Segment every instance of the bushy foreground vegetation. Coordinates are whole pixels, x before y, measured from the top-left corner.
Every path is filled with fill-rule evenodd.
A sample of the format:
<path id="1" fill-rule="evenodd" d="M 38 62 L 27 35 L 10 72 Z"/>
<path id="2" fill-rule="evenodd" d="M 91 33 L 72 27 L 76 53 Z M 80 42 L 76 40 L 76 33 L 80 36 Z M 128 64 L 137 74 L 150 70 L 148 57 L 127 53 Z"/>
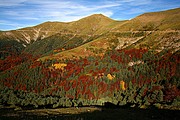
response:
<path id="1" fill-rule="evenodd" d="M 118 106 L 127 105 L 133 107 L 147 107 L 153 105 L 160 107 L 166 105 L 170 105 L 176 107 L 180 106 L 180 78 L 178 70 L 179 68 L 179 54 L 173 55 L 165 51 L 158 54 L 154 54 L 153 51 L 149 51 L 146 49 L 131 49 L 129 50 L 108 50 L 103 54 L 95 56 L 91 56 L 84 58 L 78 58 L 62 60 L 52 60 L 38 61 L 31 59 L 15 67 L 4 70 L 0 73 L 0 104 L 7 105 L 14 105 L 24 107 L 24 106 L 40 107 L 51 107 L 55 108 L 60 107 L 83 106 L 98 105 L 102 105 L 107 102 L 110 102 Z"/>

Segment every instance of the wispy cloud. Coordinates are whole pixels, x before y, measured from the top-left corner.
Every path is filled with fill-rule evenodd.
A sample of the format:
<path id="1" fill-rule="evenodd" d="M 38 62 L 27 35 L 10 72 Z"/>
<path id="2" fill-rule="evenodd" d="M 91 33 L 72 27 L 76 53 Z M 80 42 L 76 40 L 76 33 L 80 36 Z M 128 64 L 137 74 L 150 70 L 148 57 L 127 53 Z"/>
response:
<path id="1" fill-rule="evenodd" d="M 27 25 L 23 24 L 22 24 L 10 21 L 4 20 L 0 20 L 0 26 L 6 26 L 5 29 L 2 30 L 9 30 L 11 28 L 16 28 L 17 29 L 29 26 L 32 26 L 30 25 L 25 24 Z"/>
<path id="2" fill-rule="evenodd" d="M 52 1 L 46 0 L 33 0 L 29 1 L 23 0 L 19 0 L 15 2 L 12 0 L 8 0 L 10 1 L 5 4 L 1 3 L 0 6 L 21 6 L 21 8 L 17 7 L 18 8 L 14 9 L 9 8 L 4 10 L 3 14 L 7 16 L 11 16 L 15 19 L 19 19 L 17 18 L 24 19 L 28 18 L 31 19 L 48 19 L 46 18 L 54 20 L 53 19 L 57 20 L 58 19 L 64 21 L 69 21 L 72 19 L 67 20 L 67 19 L 68 18 L 77 18 L 77 19 L 81 18 L 90 14 L 97 13 L 103 13 L 108 16 L 111 17 L 109 16 L 113 15 L 113 11 L 110 9 L 120 5 L 119 3 L 109 2 L 100 3 L 92 4 L 89 5 L 84 2 L 79 3 L 72 1 L 66 1 L 50 0 Z M 63 17 L 67 17 L 66 19 Z"/>

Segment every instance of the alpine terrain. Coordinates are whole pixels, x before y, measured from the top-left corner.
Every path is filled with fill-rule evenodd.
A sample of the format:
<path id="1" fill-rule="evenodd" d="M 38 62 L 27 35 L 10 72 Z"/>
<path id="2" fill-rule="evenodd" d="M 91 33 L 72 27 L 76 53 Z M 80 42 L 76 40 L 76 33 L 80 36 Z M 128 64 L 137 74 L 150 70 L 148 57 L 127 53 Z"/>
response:
<path id="1" fill-rule="evenodd" d="M 173 110 L 180 110 L 180 21 L 180 8 L 157 12 L 145 13 L 130 20 L 117 21 L 109 18 L 101 14 L 96 14 L 88 16 L 77 21 L 69 22 L 47 22 L 34 26 L 15 30 L 5 31 L 0 31 L 0 106 L 13 106 L 17 111 L 26 108 L 56 108 L 69 107 L 92 106 L 100 106 L 113 105 L 117 107 L 127 107 L 148 109 L 153 108 Z"/>

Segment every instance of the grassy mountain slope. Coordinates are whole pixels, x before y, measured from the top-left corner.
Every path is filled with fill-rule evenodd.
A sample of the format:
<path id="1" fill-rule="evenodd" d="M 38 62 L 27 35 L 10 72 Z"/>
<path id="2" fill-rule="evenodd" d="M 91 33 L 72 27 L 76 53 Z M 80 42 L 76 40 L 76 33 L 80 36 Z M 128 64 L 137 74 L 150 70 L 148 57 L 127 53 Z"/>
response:
<path id="1" fill-rule="evenodd" d="M 126 31 L 135 31 L 139 30 L 144 31 L 161 30 L 180 30 L 180 8 L 176 8 L 178 9 L 174 9 L 165 11 L 157 12 L 145 13 L 133 19 L 128 21 L 124 24 L 117 27 L 115 30 Z"/>
<path id="2" fill-rule="evenodd" d="M 64 49 L 71 49 L 88 42 L 91 41 L 98 36 L 108 31 L 113 28 L 116 24 L 122 23 L 123 22 L 116 21 L 109 18 L 101 14 L 96 14 L 84 18 L 77 21 L 65 23 L 66 22 L 46 22 L 36 26 L 10 31 L 1 32 L 0 35 L 1 38 L 12 40 L 14 40 L 26 47 L 25 52 L 27 52 L 33 54 L 43 54 L 48 52 L 51 53 L 54 50 L 66 48 Z"/>
<path id="3" fill-rule="evenodd" d="M 180 49 L 179 38 L 180 40 L 180 32 L 176 31 L 177 32 L 168 31 L 164 32 L 160 31 L 152 32 L 144 32 L 146 31 L 140 32 L 111 32 L 92 41 L 80 46 L 70 50 L 66 51 L 62 51 L 58 53 L 54 54 L 50 56 L 46 56 L 42 58 L 42 60 L 47 59 L 51 59 L 53 58 L 58 59 L 67 58 L 71 58 L 74 56 L 78 57 L 82 57 L 92 55 L 92 51 L 101 52 L 99 51 L 106 50 L 113 47 L 116 49 L 130 49 L 135 48 L 139 49 L 140 48 L 147 49 L 151 49 L 157 52 L 159 52 L 165 49 L 167 49 L 173 52 L 179 51 Z"/>
<path id="4" fill-rule="evenodd" d="M 66 56 L 72 56 L 77 51 L 86 51 L 87 53 L 87 48 L 100 49 L 106 49 L 113 46 L 117 49 L 132 48 L 134 47 L 139 48 L 150 48 L 155 50 L 160 51 L 165 48 L 172 49 L 175 51 L 179 50 L 179 38 L 180 20 L 179 22 L 180 14 L 180 8 L 176 9 L 158 12 L 146 13 L 139 16 L 131 20 L 123 21 L 116 21 L 109 18 L 101 14 L 97 14 L 86 17 L 77 21 L 70 22 L 66 23 L 62 22 L 46 22 L 39 25 L 35 26 L 12 31 L 0 32 L 0 38 L 4 40 L 14 40 L 18 42 L 26 52 L 33 54 L 39 54 L 44 55 L 53 54 L 57 53 L 58 56 L 62 54 Z M 85 53 L 80 52 L 78 56 L 83 56 Z M 66 50 L 68 50 L 68 55 L 67 54 Z"/>
<path id="5" fill-rule="evenodd" d="M 95 14 L 79 20 L 78 21 L 70 22 L 64 23 L 66 22 L 46 22 L 36 26 L 30 27 L 25 28 L 11 31 L 7 31 L 1 32 L 0 36 L 5 35 L 3 36 L 8 36 L 9 38 L 13 38 L 17 40 L 18 41 L 25 41 L 26 43 L 30 43 L 37 40 L 45 38 L 58 33 L 65 34 L 86 34 L 86 35 L 98 34 L 104 33 L 104 32 L 109 30 L 109 28 L 105 29 L 103 29 L 107 27 L 106 26 L 112 25 L 114 23 L 118 23 L 118 22 L 100 14 Z"/>
<path id="6" fill-rule="evenodd" d="M 119 49 L 142 48 L 152 49 L 158 52 L 162 51 L 165 48 L 174 52 L 179 50 L 180 46 L 179 47 L 180 32 L 178 31 L 180 28 L 179 24 L 180 24 L 179 20 L 180 14 L 180 9 L 172 9 L 174 10 L 162 11 L 163 12 L 146 13 L 128 21 L 124 21 L 120 23 L 115 23 L 114 21 L 115 26 L 112 27 L 107 33 L 102 35 L 96 39 L 79 47 L 75 48 L 71 50 L 60 52 L 56 54 L 49 56 L 43 58 L 43 59 L 47 58 L 51 58 L 55 57 L 56 58 L 60 58 L 76 56 L 87 56 L 92 53 L 87 49 L 90 48 L 96 49 L 98 50 L 102 49 L 106 49 L 113 46 L 115 49 Z"/>
<path id="7" fill-rule="evenodd" d="M 68 34 L 64 34 L 58 33 L 54 35 L 53 35 L 42 40 L 37 41 L 28 46 L 25 50 L 25 52 L 30 53 L 34 55 L 38 55 L 41 54 L 41 55 L 45 54 L 49 54 L 56 53 L 62 51 L 68 50 L 79 46 L 91 41 L 98 37 L 98 35 L 94 35 L 90 36 L 86 35 Z"/>
<path id="8" fill-rule="evenodd" d="M 70 24 L 69 28 L 77 33 L 84 34 L 101 34 L 110 30 L 111 28 L 109 27 L 111 24 L 113 28 L 113 24 L 117 24 L 119 22 L 114 20 L 113 20 L 101 14 L 95 14 L 90 16 L 89 16 L 78 21 L 70 23 Z"/>

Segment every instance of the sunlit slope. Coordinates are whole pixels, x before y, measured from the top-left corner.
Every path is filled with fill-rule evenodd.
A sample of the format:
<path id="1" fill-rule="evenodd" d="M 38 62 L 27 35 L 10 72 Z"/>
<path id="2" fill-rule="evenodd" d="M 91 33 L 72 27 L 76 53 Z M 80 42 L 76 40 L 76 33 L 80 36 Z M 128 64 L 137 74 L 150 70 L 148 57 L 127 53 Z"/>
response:
<path id="1" fill-rule="evenodd" d="M 71 22 L 69 26 L 69 30 L 70 29 L 76 33 L 83 34 L 90 34 L 88 35 L 95 34 L 101 34 L 106 32 L 110 30 L 116 25 L 121 22 L 113 20 L 101 14 L 96 14 L 89 16 L 79 20 L 80 21 Z"/>
<path id="2" fill-rule="evenodd" d="M 49 37 L 47 37 L 41 40 L 39 40 L 28 46 L 24 51 L 33 54 L 52 54 L 55 49 L 56 52 L 60 51 L 68 50 L 79 46 L 96 39 L 109 31 L 113 28 L 118 24 L 121 24 L 125 21 L 115 21 L 101 14 L 96 14 L 84 18 L 77 21 L 72 22 L 68 23 L 64 23 L 66 25 L 62 25 L 63 23 L 53 23 L 48 22 L 35 27 L 38 29 L 41 25 L 44 31 L 49 29 L 45 26 L 49 26 L 51 25 L 51 32 L 55 31 L 53 35 L 49 35 Z"/>
<path id="3" fill-rule="evenodd" d="M 163 12 L 146 13 L 135 18 L 131 20 L 122 22 L 121 23 L 117 23 L 115 28 L 113 27 L 110 31 L 105 34 L 102 35 L 96 39 L 91 42 L 87 43 L 86 44 L 71 50 L 67 51 L 60 52 L 51 56 L 52 57 L 48 56 L 45 58 L 53 58 L 51 57 L 60 58 L 76 56 L 87 56 L 92 54 L 92 52 L 89 52 L 89 48 L 91 51 L 96 50 L 96 51 L 104 49 L 105 50 L 111 48 L 120 49 L 141 48 L 152 49 L 158 52 L 159 52 L 165 49 L 172 50 L 170 51 L 175 52 L 179 50 L 180 46 L 179 40 L 180 38 L 179 25 L 180 23 L 178 17 L 179 19 L 180 13 L 179 15 L 180 9 L 172 9 L 174 10 L 162 11 Z"/>
<path id="4" fill-rule="evenodd" d="M 118 24 L 122 23 L 124 21 L 116 21 L 109 18 L 101 14 L 93 14 L 95 15 L 88 16 L 77 21 L 69 22 L 47 22 L 40 24 L 36 26 L 24 28 L 16 30 L 8 31 L 4 31 L 0 32 L 0 38 L 3 39 L 1 42 L 8 40 L 9 41 L 14 41 L 19 44 L 20 44 L 25 48 L 25 52 L 35 55 L 36 54 L 37 55 L 42 54 L 40 55 L 46 54 L 53 53 L 54 49 L 56 52 L 61 49 L 65 50 L 74 48 L 86 43 L 95 39 L 99 36 L 107 32 L 117 25 Z M 1 46 L 4 47 L 6 46 Z"/>
<path id="5" fill-rule="evenodd" d="M 147 49 L 151 49 L 157 52 L 159 52 L 165 49 L 167 49 L 173 52 L 179 51 L 180 47 L 179 41 L 180 37 L 180 32 L 178 31 L 142 31 L 136 32 L 138 31 L 134 32 L 111 32 L 100 37 L 92 41 L 75 48 L 67 51 L 62 51 L 58 53 L 56 53 L 50 56 L 46 56 L 42 58 L 45 59 L 50 59 L 55 58 L 60 59 L 76 57 L 81 57 L 98 54 L 101 55 L 101 52 L 105 51 L 105 50 L 114 48 L 115 49 L 131 49 L 135 48 L 140 49 L 140 48 Z"/>
<path id="6" fill-rule="evenodd" d="M 110 26 L 112 27 L 118 23 L 118 22 L 107 17 L 101 14 L 95 14 L 81 19 L 77 21 L 69 22 L 47 22 L 40 24 L 36 26 L 24 28 L 16 30 L 8 31 L 3 31 L 0 33 L 0 37 L 3 36 L 7 37 L 11 39 L 14 39 L 18 41 L 24 41 L 27 43 L 31 43 L 37 40 L 43 39 L 50 36 L 58 33 L 67 34 L 85 34 L 89 35 L 96 34 L 101 34 L 111 29 Z"/>
<path id="7" fill-rule="evenodd" d="M 174 9 L 165 11 L 157 12 L 145 13 L 133 19 L 128 21 L 124 24 L 116 27 L 117 28 L 113 30 L 126 31 L 140 31 L 138 30 L 144 31 L 161 30 L 180 30 L 180 8 L 176 8 L 178 9 Z"/>
<path id="8" fill-rule="evenodd" d="M 117 49 L 134 48 L 147 48 L 154 49 L 160 51 L 165 48 L 172 49 L 176 52 L 179 48 L 179 40 L 180 18 L 180 8 L 174 9 L 165 11 L 148 13 L 143 14 L 131 20 L 121 21 L 116 21 L 109 18 L 101 14 L 95 14 L 81 19 L 77 21 L 69 22 L 47 22 L 40 24 L 36 26 L 15 30 L 9 31 L 0 31 L 1 48 L 6 47 L 3 41 L 15 41 L 11 43 L 18 44 L 19 49 L 23 50 L 26 52 L 37 55 L 41 54 L 43 56 L 52 54 L 51 56 L 55 55 L 64 54 L 65 51 L 68 50 L 68 56 L 72 56 L 71 54 L 71 50 L 76 52 L 77 49 L 82 48 L 81 50 L 87 51 L 85 50 L 89 48 L 96 49 L 107 49 L 111 47 L 115 47 Z"/>

